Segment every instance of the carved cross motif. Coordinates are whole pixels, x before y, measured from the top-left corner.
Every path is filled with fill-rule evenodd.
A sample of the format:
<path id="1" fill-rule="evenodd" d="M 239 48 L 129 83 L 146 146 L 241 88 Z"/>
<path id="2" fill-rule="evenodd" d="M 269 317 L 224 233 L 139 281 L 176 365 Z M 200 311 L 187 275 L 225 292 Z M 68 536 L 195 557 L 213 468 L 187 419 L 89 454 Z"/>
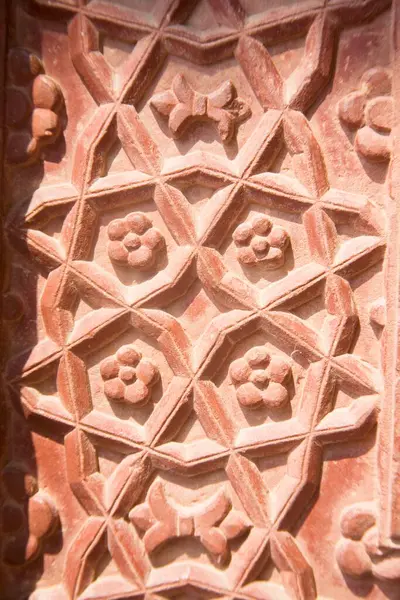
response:
<path id="1" fill-rule="evenodd" d="M 201 542 L 214 557 L 218 564 L 226 563 L 230 554 L 228 546 L 229 540 L 239 537 L 249 530 L 250 524 L 247 518 L 238 511 L 233 509 L 224 489 L 219 490 L 211 497 L 200 503 L 188 507 L 184 507 L 172 502 L 166 495 L 165 486 L 160 482 L 155 482 L 150 489 L 147 502 L 137 506 L 130 512 L 130 518 L 138 528 L 145 531 L 144 541 L 146 549 L 150 553 L 162 544 L 176 537 L 191 536 L 198 537 Z"/>
<path id="2" fill-rule="evenodd" d="M 168 125 L 173 135 L 179 136 L 191 121 L 200 118 L 207 118 L 216 123 L 219 134 L 223 142 L 229 142 L 235 133 L 236 126 L 249 117 L 251 113 L 249 108 L 244 101 L 236 97 L 236 92 L 232 81 L 226 82 L 213 92 L 208 94 L 202 94 L 192 89 L 183 75 L 177 74 L 172 83 L 172 89 L 154 96 L 151 100 L 151 104 L 161 114 L 169 117 Z"/>

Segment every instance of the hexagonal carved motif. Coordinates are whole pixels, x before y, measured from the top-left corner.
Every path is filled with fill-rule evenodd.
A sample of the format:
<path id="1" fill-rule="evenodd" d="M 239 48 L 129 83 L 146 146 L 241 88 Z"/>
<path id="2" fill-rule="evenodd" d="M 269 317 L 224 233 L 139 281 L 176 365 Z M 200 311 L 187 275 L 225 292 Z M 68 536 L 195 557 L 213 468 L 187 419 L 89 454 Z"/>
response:
<path id="1" fill-rule="evenodd" d="M 219 565 L 224 563 L 230 558 L 229 541 L 238 538 L 248 531 L 250 523 L 246 517 L 236 510 L 232 510 L 231 502 L 223 490 L 216 492 L 211 498 L 207 498 L 204 502 L 188 507 L 184 507 L 172 502 L 167 498 L 165 488 L 161 482 L 156 482 L 150 489 L 147 503 L 136 506 L 130 513 L 130 519 L 138 528 L 145 531 L 144 543 L 147 550 L 151 553 L 159 546 L 177 537 L 193 536 L 199 538 L 201 542 Z"/>

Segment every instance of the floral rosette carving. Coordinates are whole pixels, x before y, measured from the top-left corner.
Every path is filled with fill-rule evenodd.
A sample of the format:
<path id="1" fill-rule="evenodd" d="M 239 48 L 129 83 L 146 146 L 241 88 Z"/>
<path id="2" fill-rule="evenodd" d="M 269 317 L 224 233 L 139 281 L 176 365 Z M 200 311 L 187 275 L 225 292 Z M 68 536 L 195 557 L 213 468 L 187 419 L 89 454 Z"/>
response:
<path id="1" fill-rule="evenodd" d="M 129 345 L 125 345 L 120 348 L 114 356 L 104 359 L 100 365 L 100 373 L 104 383 L 104 393 L 109 400 L 135 405 L 137 407 L 147 404 L 151 398 L 152 388 L 157 382 L 159 378 L 159 372 L 156 366 L 148 359 L 143 357 L 140 351 L 133 346 Z"/>
<path id="2" fill-rule="evenodd" d="M 159 254 L 165 246 L 165 239 L 159 230 L 153 226 L 152 222 L 143 212 L 134 212 L 121 219 L 116 219 L 110 222 L 108 226 L 108 233 L 109 241 L 107 247 L 110 259 L 122 265 L 129 266 L 142 270 L 147 270 L 153 267 Z"/>
<path id="3" fill-rule="evenodd" d="M 389 71 L 383 68 L 374 68 L 366 72 L 361 79 L 361 85 L 359 90 L 350 93 L 341 100 L 338 105 L 339 116 L 347 125 L 358 130 L 355 137 L 355 147 L 358 152 L 368 159 L 375 161 L 386 161 L 390 159 L 392 148 L 393 105 L 393 99 L 391 95 L 391 75 Z"/>
<path id="4" fill-rule="evenodd" d="M 235 87 L 231 81 L 226 81 L 214 92 L 207 94 L 202 94 L 193 89 L 182 74 L 177 74 L 172 83 L 172 89 L 156 95 L 151 99 L 151 105 L 161 114 L 168 117 L 168 126 L 174 136 L 179 137 L 184 130 L 192 121 L 202 118 L 208 118 L 216 124 L 218 132 L 223 142 L 228 142 L 233 138 L 237 126 L 251 115 L 251 110 L 243 100 L 237 97 Z"/>
<path id="5" fill-rule="evenodd" d="M 63 97 L 60 87 L 52 78 L 45 74 L 43 64 L 36 55 L 23 48 L 13 48 L 9 54 L 9 72 L 12 83 L 7 90 L 7 123 L 8 127 L 7 148 L 7 159 L 10 164 L 26 164 L 39 160 L 43 147 L 54 142 L 61 130 L 62 126 L 60 114 L 63 103 Z"/>
<path id="6" fill-rule="evenodd" d="M 289 236 L 285 229 L 280 226 L 274 224 L 266 215 L 258 214 L 242 223 L 236 228 L 232 235 L 237 251 L 238 260 L 243 264 L 249 266 L 254 266 L 261 262 L 266 268 L 270 270 L 278 268 L 284 264 L 285 260 L 285 251 L 289 244 Z"/>
<path id="7" fill-rule="evenodd" d="M 7 496 L 2 508 L 2 528 L 4 537 L 3 554 L 3 561 L 10 565 L 20 566 L 37 558 L 43 550 L 43 543 L 54 531 L 58 522 L 58 513 L 50 497 L 38 489 L 37 480 L 21 465 L 8 464 L 2 473 Z"/>
<path id="8" fill-rule="evenodd" d="M 230 557 L 229 541 L 238 538 L 247 532 L 252 524 L 242 513 L 232 508 L 232 504 L 224 489 L 219 490 L 211 497 L 187 507 L 177 504 L 171 499 L 167 497 L 164 484 L 160 481 L 156 481 L 149 490 L 147 501 L 133 508 L 128 516 L 138 529 L 144 531 L 144 543 L 147 550 L 150 554 L 162 545 L 175 538 L 191 536 L 198 538 L 211 555 L 216 563 L 220 565 L 229 561 Z"/>
<path id="9" fill-rule="evenodd" d="M 289 362 L 278 356 L 270 354 L 265 346 L 257 346 L 247 351 L 243 358 L 240 358 L 232 362 L 229 370 L 230 378 L 236 389 L 237 398 L 241 405 L 251 408 L 256 408 L 264 404 L 270 409 L 279 408 L 285 405 L 289 399 L 289 393 L 287 388 L 291 373 L 291 368 Z"/>
<path id="10" fill-rule="evenodd" d="M 400 551 L 380 547 L 379 543 L 376 511 L 375 506 L 368 503 L 360 503 L 349 506 L 342 514 L 340 525 L 343 538 L 337 543 L 336 554 L 337 561 L 342 571 L 348 576 L 355 578 L 363 578 L 373 576 L 383 581 L 400 581 Z"/>

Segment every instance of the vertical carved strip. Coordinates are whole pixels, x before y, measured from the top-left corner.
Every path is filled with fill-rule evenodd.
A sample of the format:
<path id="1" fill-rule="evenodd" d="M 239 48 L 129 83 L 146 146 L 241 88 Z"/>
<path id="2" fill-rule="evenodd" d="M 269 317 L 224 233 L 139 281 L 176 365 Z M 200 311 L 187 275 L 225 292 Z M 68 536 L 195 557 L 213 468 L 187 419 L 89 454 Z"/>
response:
<path id="1" fill-rule="evenodd" d="M 389 176 L 389 189 L 390 197 L 387 204 L 388 224 L 388 246 L 385 273 L 385 281 L 387 304 L 387 324 L 382 338 L 383 364 L 385 387 L 380 424 L 379 437 L 380 514 L 380 543 L 391 547 L 395 543 L 400 544 L 400 392 L 399 385 L 400 381 L 399 332 L 400 323 L 399 306 L 400 295 L 399 268 L 400 244 L 400 70 L 400 1 L 395 0 L 393 4 L 393 44 L 392 49 L 393 73 L 394 121 L 393 156 Z"/>

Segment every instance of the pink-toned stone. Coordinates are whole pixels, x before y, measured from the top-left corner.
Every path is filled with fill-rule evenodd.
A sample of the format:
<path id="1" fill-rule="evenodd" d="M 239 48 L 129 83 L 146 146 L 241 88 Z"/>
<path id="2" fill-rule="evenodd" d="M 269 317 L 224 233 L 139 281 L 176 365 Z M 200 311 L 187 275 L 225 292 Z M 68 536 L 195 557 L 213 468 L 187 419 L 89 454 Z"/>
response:
<path id="1" fill-rule="evenodd" d="M 400 227 L 397 109 L 399 89 L 398 4 L 371 0 L 261 2 L 257 0 L 139 1 L 14 0 L 0 4 L 1 105 L 4 147 L 0 196 L 3 203 L 1 381 L 0 596 L 6 600 L 103 600 L 125 598 L 193 600 L 334 600 L 397 598 L 400 581 L 400 547 L 398 298 Z"/>

